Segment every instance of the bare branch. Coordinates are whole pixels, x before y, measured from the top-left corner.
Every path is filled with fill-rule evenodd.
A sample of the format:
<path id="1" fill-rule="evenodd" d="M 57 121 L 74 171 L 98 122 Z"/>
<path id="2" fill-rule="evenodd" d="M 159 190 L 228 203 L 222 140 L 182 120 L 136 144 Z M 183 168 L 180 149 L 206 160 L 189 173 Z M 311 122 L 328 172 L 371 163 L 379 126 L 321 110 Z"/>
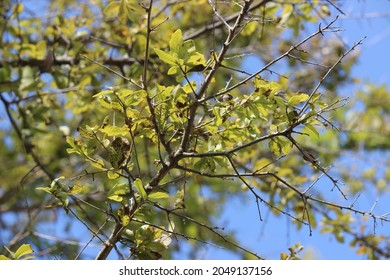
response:
<path id="1" fill-rule="evenodd" d="M 251 80 L 261 73 L 268 69 L 269 67 L 286 57 L 290 55 L 291 52 L 308 41 L 314 37 L 315 37 L 322 34 L 330 29 L 337 19 L 337 16 L 336 18 L 323 28 L 321 28 L 295 45 L 291 47 L 290 48 L 290 49 L 278 57 L 274 59 L 268 63 L 260 69 L 251 75 L 232 86 L 217 93 L 209 96 L 207 96 L 200 100 L 199 102 L 204 102 L 210 99 L 215 98 L 229 92 Z"/>

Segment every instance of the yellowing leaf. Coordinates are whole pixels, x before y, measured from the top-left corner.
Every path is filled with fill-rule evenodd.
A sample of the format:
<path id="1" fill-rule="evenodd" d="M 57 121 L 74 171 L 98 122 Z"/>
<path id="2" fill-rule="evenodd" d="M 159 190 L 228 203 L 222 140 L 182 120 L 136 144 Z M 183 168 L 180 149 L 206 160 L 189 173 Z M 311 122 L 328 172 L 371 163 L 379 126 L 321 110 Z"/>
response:
<path id="1" fill-rule="evenodd" d="M 206 66 L 206 60 L 203 54 L 202 54 L 198 52 L 194 52 L 196 53 L 192 54 L 186 62 L 186 64 L 192 66 L 196 66 L 201 65 Z"/>
<path id="2" fill-rule="evenodd" d="M 129 129 L 126 124 L 121 127 L 108 125 L 106 127 L 99 129 L 100 131 L 104 133 L 108 136 L 124 136 L 128 134 L 129 133 Z"/>
<path id="3" fill-rule="evenodd" d="M 124 215 L 120 217 L 121 219 L 121 223 L 123 226 L 127 226 L 130 222 L 130 216 L 128 215 Z"/>
<path id="4" fill-rule="evenodd" d="M 77 194 L 81 192 L 82 192 L 83 188 L 83 186 L 81 185 L 76 184 L 74 185 L 65 193 L 70 194 Z"/>

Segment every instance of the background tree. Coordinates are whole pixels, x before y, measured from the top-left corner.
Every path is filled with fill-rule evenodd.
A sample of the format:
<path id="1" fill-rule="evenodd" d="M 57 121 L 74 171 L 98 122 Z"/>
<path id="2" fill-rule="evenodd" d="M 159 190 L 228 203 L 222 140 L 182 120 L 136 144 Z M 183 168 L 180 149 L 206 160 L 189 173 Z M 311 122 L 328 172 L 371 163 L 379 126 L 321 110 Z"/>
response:
<path id="1" fill-rule="evenodd" d="M 260 224 L 264 219 L 264 212 L 286 216 L 296 228 L 304 227 L 309 235 L 315 227 L 332 234 L 343 243 L 345 235 L 350 235 L 358 253 L 371 258 L 389 258 L 389 236 L 375 234 L 364 219 L 387 225 L 389 215 L 371 210 L 356 208 L 359 194 L 372 185 L 385 192 L 390 174 L 388 165 L 353 171 L 332 168 L 332 164 L 349 152 L 387 150 L 389 146 L 389 95 L 386 87 L 371 85 L 365 92 L 356 93 L 352 102 L 346 106 L 348 97 L 338 93 L 343 86 L 358 82 L 349 74 L 359 55 L 355 50 L 362 40 L 348 47 L 341 39 L 336 14 L 342 13 L 342 7 L 334 1 L 194 1 L 56 1 L 47 3 L 47 14 L 41 14 L 35 7 L 15 1 L 5 0 L 1 5 L 1 61 L 0 75 L 2 116 L 6 121 L 1 127 L 2 146 L 0 152 L 2 157 L 0 204 L 2 239 L 7 248 L 2 253 L 14 259 L 24 255 L 28 243 L 42 259 L 57 256 L 66 259 L 91 258 L 87 249 L 96 243 L 101 247 L 94 257 L 105 260 L 114 248 L 119 258 L 157 259 L 171 258 L 185 246 L 191 246 L 187 258 L 196 258 L 200 244 L 220 246 L 245 258 L 264 258 L 263 252 L 244 247 L 216 218 L 224 211 L 220 207 L 231 197 L 248 198 L 257 205 Z M 281 253 L 281 258 L 297 258 L 301 247 L 296 245 Z M 45 233 L 45 228 L 54 224 L 63 237 L 57 239 Z M 79 231 L 89 236 L 86 241 Z"/>

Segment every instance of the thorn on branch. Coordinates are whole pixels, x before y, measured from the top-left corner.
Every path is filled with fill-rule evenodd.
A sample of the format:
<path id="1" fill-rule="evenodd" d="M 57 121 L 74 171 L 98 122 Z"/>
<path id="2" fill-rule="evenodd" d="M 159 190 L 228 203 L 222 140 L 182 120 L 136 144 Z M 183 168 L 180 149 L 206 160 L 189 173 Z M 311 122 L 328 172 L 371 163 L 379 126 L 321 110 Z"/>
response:
<path id="1" fill-rule="evenodd" d="M 321 27 L 321 22 L 319 25 L 319 31 L 318 29 L 319 35 L 320 33 L 323 37 L 324 35 L 323 31 Z"/>

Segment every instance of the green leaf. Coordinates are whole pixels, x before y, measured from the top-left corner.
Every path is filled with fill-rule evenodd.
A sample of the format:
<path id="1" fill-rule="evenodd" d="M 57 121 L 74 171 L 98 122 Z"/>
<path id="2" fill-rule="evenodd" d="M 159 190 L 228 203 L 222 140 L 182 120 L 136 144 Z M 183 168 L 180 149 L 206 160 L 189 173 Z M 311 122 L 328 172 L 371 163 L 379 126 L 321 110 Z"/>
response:
<path id="1" fill-rule="evenodd" d="M 309 135 L 315 136 L 318 140 L 319 136 L 319 133 L 315 128 L 314 126 L 310 124 L 306 124 L 305 127 L 309 132 Z"/>
<path id="2" fill-rule="evenodd" d="M 109 191 L 106 198 L 114 201 L 121 202 L 126 194 L 129 190 L 129 188 L 127 184 L 121 183 L 123 184 L 118 184 L 114 185 L 112 189 Z"/>
<path id="3" fill-rule="evenodd" d="M 50 194 L 52 194 L 51 189 L 52 188 L 46 187 L 37 187 L 36 190 L 41 190 L 46 192 Z"/>
<path id="4" fill-rule="evenodd" d="M 159 58 L 163 61 L 169 64 L 170 65 L 181 65 L 183 64 L 182 60 L 181 60 L 174 56 L 164 51 L 154 48 L 156 49 L 154 49 Z"/>
<path id="5" fill-rule="evenodd" d="M 167 73 L 169 75 L 175 75 L 180 74 L 179 67 L 175 65 L 176 66 L 172 66 L 171 69 L 170 67 Z"/>
<path id="6" fill-rule="evenodd" d="M 272 152 L 277 156 L 280 156 L 281 154 L 282 148 L 279 142 L 273 138 L 269 142 L 269 147 Z"/>
<path id="7" fill-rule="evenodd" d="M 309 96 L 310 95 L 306 94 L 302 93 L 302 94 L 295 95 L 291 97 L 288 101 L 288 106 L 292 107 L 298 104 L 307 100 L 308 100 Z"/>
<path id="8" fill-rule="evenodd" d="M 290 153 L 291 149 L 291 144 L 292 146 L 291 142 L 285 139 L 276 138 L 278 139 L 275 141 L 278 141 L 280 145 L 282 153 L 285 155 L 288 155 Z"/>
<path id="9" fill-rule="evenodd" d="M 170 51 L 175 53 L 179 56 L 180 55 L 180 51 L 183 44 L 182 31 L 179 29 L 173 33 L 169 42 Z"/>
<path id="10" fill-rule="evenodd" d="M 134 182 L 133 184 L 137 190 L 143 200 L 145 200 L 147 198 L 147 194 L 140 178 L 137 178 Z"/>
<path id="11" fill-rule="evenodd" d="M 24 244 L 20 246 L 15 253 L 15 259 L 19 259 L 24 256 L 30 254 L 31 254 L 35 251 L 33 251 L 30 244 Z"/>
<path id="12" fill-rule="evenodd" d="M 85 129 L 81 127 L 77 127 L 77 131 L 78 131 L 81 137 L 88 139 L 94 139 L 94 137 L 93 133 L 88 131 Z"/>
<path id="13" fill-rule="evenodd" d="M 106 95 L 112 94 L 114 91 L 112 90 L 106 90 L 101 92 L 100 92 L 92 96 L 93 98 L 102 97 Z"/>
<path id="14" fill-rule="evenodd" d="M 155 192 L 148 195 L 149 200 L 150 199 L 162 199 L 169 198 L 169 194 L 164 192 Z"/>
<path id="15" fill-rule="evenodd" d="M 4 255 L 0 255 L 0 260 L 12 260 Z"/>
<path id="16" fill-rule="evenodd" d="M 181 49 L 181 53 L 180 51 L 179 57 L 182 58 L 187 59 L 189 55 L 195 52 L 196 50 L 195 44 L 193 40 L 188 40 L 183 43 L 183 47 Z"/>
<path id="17" fill-rule="evenodd" d="M 118 17 L 122 24 L 125 24 L 127 19 L 128 13 L 127 5 L 126 4 L 127 0 L 121 0 L 119 9 L 118 13 Z"/>

